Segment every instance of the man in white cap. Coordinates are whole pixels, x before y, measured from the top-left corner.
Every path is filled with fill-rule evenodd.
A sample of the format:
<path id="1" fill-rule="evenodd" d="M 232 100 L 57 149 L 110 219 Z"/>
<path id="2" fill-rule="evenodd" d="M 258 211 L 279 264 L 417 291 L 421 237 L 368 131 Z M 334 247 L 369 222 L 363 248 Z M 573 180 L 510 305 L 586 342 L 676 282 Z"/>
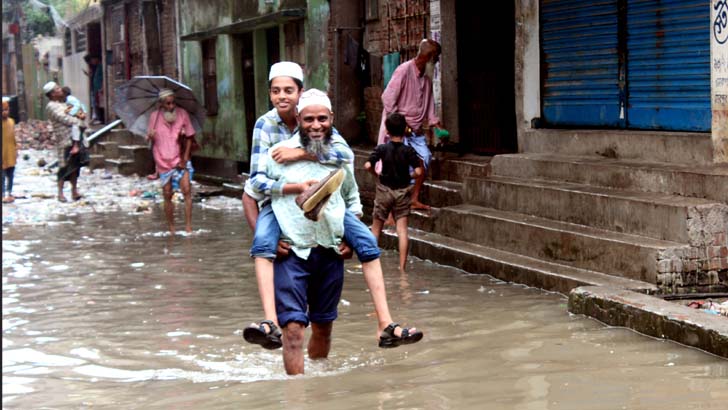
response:
<path id="1" fill-rule="evenodd" d="M 274 144 L 290 139 L 297 128 L 296 106 L 301 98 L 303 73 L 299 65 L 289 62 L 273 64 L 270 74 L 270 96 L 275 108 L 258 119 L 254 131 L 252 149 L 250 178 L 246 182 L 243 203 L 246 219 L 254 234 L 251 256 L 255 258 L 256 276 L 265 319 L 258 324 L 254 323 L 243 330 L 245 340 L 268 349 L 276 349 L 282 345 L 275 306 L 273 260 L 278 256 L 287 256 L 289 245 L 283 241 L 279 241 L 281 229 L 270 205 L 270 198 L 273 188 L 277 182 L 267 174 L 265 160 L 268 156 L 268 152 Z M 361 220 L 361 207 L 347 210 L 344 216 L 344 241 L 340 242 L 341 254 L 350 257 L 352 246 L 362 264 L 363 273 L 372 298 L 377 316 L 377 337 L 387 337 L 388 332 L 397 338 L 402 335 L 402 328 L 390 329 L 392 318 L 388 307 L 380 259 L 381 252 L 373 234 Z M 313 155 L 300 147 L 288 147 L 284 143 L 271 150 L 270 157 L 278 163 L 284 164 L 302 160 L 316 161 L 339 168 L 343 166 L 349 167 L 352 173 L 353 153 L 338 132 L 331 126 L 331 140 L 325 149 Z M 326 101 L 330 112 L 330 102 L 327 96 L 317 90 L 308 97 L 309 102 L 318 97 L 320 101 Z M 380 338 L 380 347 L 395 347 L 387 342 L 382 343 Z M 356 194 L 358 204 L 358 186 Z"/>
<path id="2" fill-rule="evenodd" d="M 277 328 L 277 321 L 273 285 L 273 261 L 277 254 L 287 254 L 287 244 L 279 243 L 280 229 L 270 205 L 271 188 L 276 181 L 268 177 L 265 171 L 265 160 L 272 146 L 291 137 L 297 129 L 296 106 L 303 90 L 303 69 L 295 62 L 283 61 L 272 65 L 269 75 L 269 96 L 274 108 L 264 114 L 256 121 L 253 132 L 250 163 L 250 176 L 245 185 L 242 201 L 246 219 L 250 227 L 255 233 L 253 244 L 250 253 L 255 259 L 256 276 L 264 314 L 264 320 L 245 329 L 244 338 L 251 343 L 259 344 L 268 349 L 275 349 L 281 347 L 280 332 Z M 274 160 L 280 163 L 302 160 L 317 161 L 338 167 L 353 162 L 354 155 L 342 137 L 338 133 L 328 153 L 319 157 L 307 153 L 302 149 L 291 149 L 283 146 L 271 153 Z"/>
<path id="3" fill-rule="evenodd" d="M 67 111 L 66 94 L 58 84 L 52 81 L 43 85 L 43 91 L 49 100 L 45 110 L 52 127 L 52 135 L 56 146 L 56 150 L 59 167 L 58 176 L 58 202 L 68 202 L 63 193 L 64 181 L 70 181 L 72 188 L 72 200 L 78 200 L 82 197 L 77 190 L 77 182 L 81 166 L 79 153 L 81 148 L 80 133 L 71 132 L 74 127 L 84 127 L 85 123 L 82 119 L 70 115 Z"/>
<path id="4" fill-rule="evenodd" d="M 349 212 L 361 214 L 361 204 L 352 165 L 343 166 L 344 176 L 340 188 L 331 193 L 316 221 L 309 219 L 296 201 L 296 197 L 317 181 L 327 177 L 337 166 L 316 161 L 301 160 L 283 163 L 275 161 L 272 154 L 277 148 L 300 149 L 313 156 L 325 155 L 331 148 L 334 137 L 331 104 L 326 94 L 315 88 L 302 93 L 298 106 L 299 131 L 292 137 L 275 145 L 267 157 L 265 172 L 275 182 L 272 187 L 272 208 L 280 227 L 282 239 L 290 244 L 290 255 L 275 260 L 275 299 L 279 322 L 283 331 L 283 359 L 286 372 L 291 375 L 304 373 L 303 341 L 306 327 L 311 324 L 312 334 L 307 347 L 309 359 L 326 359 L 330 350 L 333 321 L 338 317 L 337 309 L 343 284 L 343 260 L 341 256 L 341 245 L 345 232 L 345 215 Z M 393 322 L 381 332 L 380 347 L 394 347 L 419 341 L 423 336 L 422 332 L 401 327 Z M 386 305 L 383 281 L 380 274 L 379 283 L 373 284 L 367 279 L 373 298 L 382 297 Z M 399 337 L 394 334 L 399 327 Z"/>
<path id="5" fill-rule="evenodd" d="M 172 202 L 173 192 L 180 189 L 184 197 L 185 207 L 184 211 L 186 232 L 192 233 L 192 198 L 191 185 L 194 169 L 190 160 L 195 132 L 188 113 L 185 109 L 176 105 L 174 91 L 167 89 L 161 89 L 158 93 L 159 108 L 150 114 L 147 136 L 153 143 L 152 150 L 160 182 L 163 188 L 164 204 L 164 210 L 170 233 L 175 234 L 174 217 L 174 206 Z"/>

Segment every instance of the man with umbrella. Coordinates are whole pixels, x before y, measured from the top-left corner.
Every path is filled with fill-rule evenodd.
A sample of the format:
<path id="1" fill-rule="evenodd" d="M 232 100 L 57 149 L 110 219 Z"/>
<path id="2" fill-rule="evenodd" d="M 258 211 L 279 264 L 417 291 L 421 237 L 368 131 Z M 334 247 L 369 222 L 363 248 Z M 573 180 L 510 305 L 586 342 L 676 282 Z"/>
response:
<path id="1" fill-rule="evenodd" d="M 174 91 L 165 88 L 158 91 L 158 109 L 152 112 L 149 118 L 147 136 L 153 143 L 153 154 L 159 179 L 163 187 L 164 209 L 170 233 L 175 234 L 174 219 L 174 209 L 172 198 L 175 190 L 181 190 L 184 197 L 185 209 L 185 225 L 187 234 L 192 232 L 191 221 L 192 213 L 191 181 L 194 171 L 190 159 L 195 131 L 187 111 L 183 108 L 176 105 Z"/>

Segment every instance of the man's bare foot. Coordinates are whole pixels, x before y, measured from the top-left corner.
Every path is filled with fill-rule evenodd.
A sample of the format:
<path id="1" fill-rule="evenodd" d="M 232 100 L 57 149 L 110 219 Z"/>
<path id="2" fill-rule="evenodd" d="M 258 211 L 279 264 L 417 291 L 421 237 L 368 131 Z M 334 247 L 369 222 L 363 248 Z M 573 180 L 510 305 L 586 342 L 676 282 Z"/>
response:
<path id="1" fill-rule="evenodd" d="M 191 226 L 187 226 L 186 229 L 187 234 L 191 234 L 192 233 L 192 229 Z"/>
<path id="2" fill-rule="evenodd" d="M 399 267 L 399 271 L 403 273 L 407 272 L 406 271 L 406 266 L 404 265 L 400 265 Z"/>
<path id="3" fill-rule="evenodd" d="M 411 205 L 411 209 L 420 210 L 430 210 L 431 208 L 430 206 L 422 203 L 418 201 L 413 201 Z"/>
<path id="4" fill-rule="evenodd" d="M 9 195 L 5 197 L 2 200 L 3 203 L 10 203 L 14 202 L 15 198 L 12 196 Z"/>
<path id="5" fill-rule="evenodd" d="M 58 201 L 62 203 L 68 202 L 67 201 L 66 197 L 62 194 L 59 194 L 58 197 Z"/>

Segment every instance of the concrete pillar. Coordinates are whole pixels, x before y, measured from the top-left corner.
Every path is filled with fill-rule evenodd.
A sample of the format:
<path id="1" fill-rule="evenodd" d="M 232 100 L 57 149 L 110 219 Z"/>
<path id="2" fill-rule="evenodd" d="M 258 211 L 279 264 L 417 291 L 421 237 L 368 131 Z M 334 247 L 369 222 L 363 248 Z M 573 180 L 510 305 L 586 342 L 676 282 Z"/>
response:
<path id="1" fill-rule="evenodd" d="M 712 138 L 714 150 L 713 155 L 714 163 L 728 163 L 728 0 L 711 0 L 711 78 Z"/>
<path id="2" fill-rule="evenodd" d="M 518 0 L 516 4 L 516 36 L 515 71 L 516 114 L 519 152 L 525 144 L 524 137 L 524 131 L 531 129 L 531 122 L 540 116 L 540 68 L 539 15 L 539 2 L 535 0 Z"/>

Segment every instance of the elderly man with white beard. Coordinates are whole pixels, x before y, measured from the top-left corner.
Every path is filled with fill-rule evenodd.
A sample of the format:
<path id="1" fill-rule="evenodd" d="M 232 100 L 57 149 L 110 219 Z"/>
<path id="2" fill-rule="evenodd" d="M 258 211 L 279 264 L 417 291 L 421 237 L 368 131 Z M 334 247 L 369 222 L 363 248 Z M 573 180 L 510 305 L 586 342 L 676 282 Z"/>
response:
<path id="1" fill-rule="evenodd" d="M 419 201 L 419 193 L 424 182 L 432 154 L 428 147 L 426 133 L 432 141 L 432 125 L 442 129 L 441 123 L 435 112 L 432 81 L 435 65 L 439 60 L 441 45 L 432 39 L 423 39 L 420 44 L 417 56 L 403 63 L 396 68 L 382 95 L 383 111 L 378 141 L 380 145 L 388 142 L 386 128 L 384 122 L 388 115 L 394 113 L 399 113 L 404 116 L 409 128 L 405 135 L 404 144 L 414 148 L 421 160 L 425 172 L 416 178 L 412 194 L 412 209 L 422 209 L 427 210 L 431 208 Z"/>
<path id="2" fill-rule="evenodd" d="M 314 161 L 298 161 L 278 164 L 270 155 L 277 147 L 302 148 L 317 157 L 324 155 L 331 147 L 333 117 L 330 101 L 326 94 L 316 89 L 309 89 L 302 94 L 298 103 L 299 131 L 289 139 L 281 142 L 272 147 L 266 160 L 266 174 L 275 182 L 271 189 L 272 195 L 272 208 L 281 229 L 281 239 L 291 244 L 289 257 L 275 259 L 274 276 L 276 307 L 279 323 L 283 331 L 283 358 L 286 372 L 291 375 L 304 373 L 304 358 L 303 347 L 305 328 L 311 323 L 312 335 L 308 344 L 308 354 L 310 359 L 322 359 L 327 357 L 330 350 L 333 321 L 338 317 L 337 309 L 343 285 L 343 260 L 338 251 L 344 232 L 344 216 L 347 209 L 356 214 L 361 213 L 361 204 L 352 165 L 343 167 L 344 177 L 339 189 L 332 192 L 315 218 L 308 219 L 296 201 L 296 197 L 318 181 L 324 179 L 338 167 Z M 414 343 L 422 338 L 422 332 L 416 330 L 410 334 L 403 331 L 402 337 L 397 337 L 397 342 L 403 344 Z"/>
<path id="3" fill-rule="evenodd" d="M 194 171 L 190 159 L 195 131 L 188 114 L 186 110 L 176 105 L 173 90 L 163 89 L 158 92 L 159 108 L 150 115 L 147 136 L 153 143 L 152 150 L 160 183 L 163 187 L 164 205 L 164 210 L 170 233 L 175 234 L 174 217 L 174 207 L 172 199 L 175 190 L 181 190 L 184 197 L 185 209 L 185 224 L 187 234 L 192 232 L 191 221 L 192 203 L 191 182 Z"/>

